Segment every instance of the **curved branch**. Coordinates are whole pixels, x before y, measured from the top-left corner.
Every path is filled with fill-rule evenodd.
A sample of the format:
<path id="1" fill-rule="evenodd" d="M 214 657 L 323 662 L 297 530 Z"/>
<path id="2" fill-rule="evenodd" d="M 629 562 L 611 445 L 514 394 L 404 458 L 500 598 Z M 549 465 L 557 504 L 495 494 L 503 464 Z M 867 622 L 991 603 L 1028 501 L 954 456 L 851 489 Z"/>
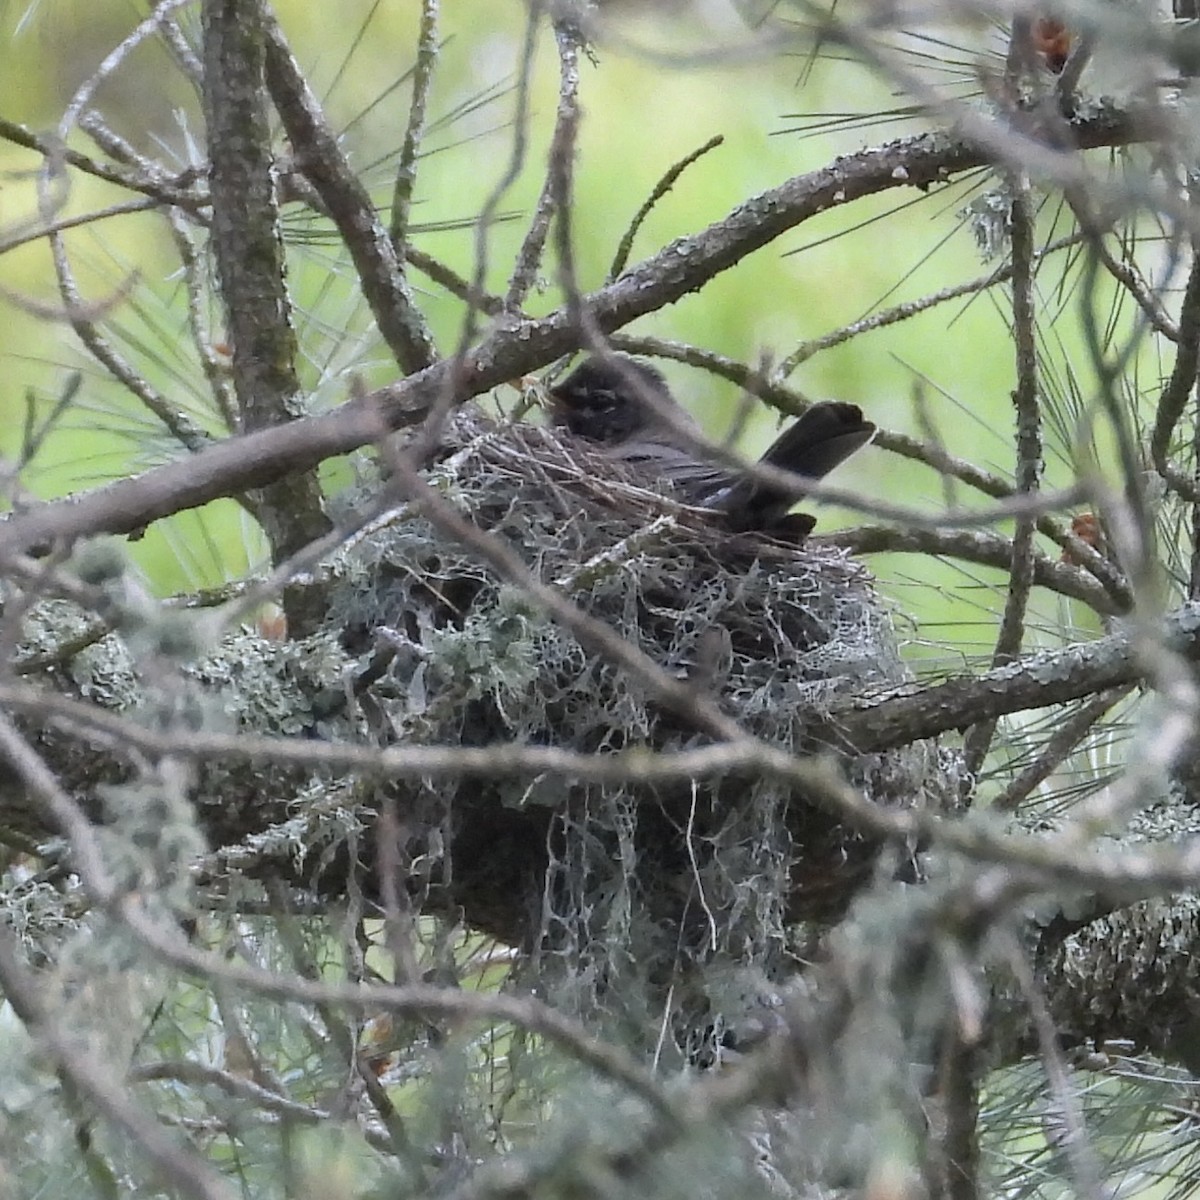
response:
<path id="1" fill-rule="evenodd" d="M 416 424 L 447 391 L 459 402 L 532 371 L 579 346 L 579 333 L 564 307 L 542 319 L 525 320 L 497 329 L 453 371 L 444 362 L 330 412 L 219 444 L 195 456 L 13 518 L 0 532 L 0 556 L 41 544 L 52 538 L 103 532 L 128 532 L 152 521 L 279 478 L 370 443 L 391 430 Z M 742 204 L 724 219 L 692 237 L 679 239 L 584 300 L 593 323 L 606 334 L 695 291 L 745 257 L 826 208 L 900 186 L 927 187 L 988 160 L 983 147 L 940 133 L 922 135 L 842 158 L 815 172 L 799 176 Z M 1106 110 L 1072 126 L 1081 147 L 1123 143 L 1135 135 L 1131 116 Z"/>
<path id="2" fill-rule="evenodd" d="M 862 526 L 809 539 L 814 543 L 834 545 L 848 549 L 855 554 L 902 553 L 931 554 L 956 558 L 1005 571 L 1012 565 L 1013 544 L 1010 538 L 983 530 L 944 530 L 916 529 L 888 526 Z M 1107 589 L 1100 585 L 1089 573 L 1070 563 L 1056 561 L 1039 552 L 1033 556 L 1033 584 L 1084 603 L 1103 616 L 1113 616 L 1128 610 L 1126 605 L 1118 604 Z"/>
<path id="3" fill-rule="evenodd" d="M 864 753 L 893 748 L 1003 715 L 1060 704 L 1143 679 L 1135 637 L 1124 631 L 1090 642 L 1069 646 L 1062 650 L 1034 655 L 981 674 L 958 676 L 933 685 L 912 685 L 902 694 L 854 701 L 830 720 L 830 738 L 838 743 Z M 1172 649 L 1190 661 L 1200 657 L 1200 604 L 1186 604 L 1166 618 L 1163 638 Z"/>

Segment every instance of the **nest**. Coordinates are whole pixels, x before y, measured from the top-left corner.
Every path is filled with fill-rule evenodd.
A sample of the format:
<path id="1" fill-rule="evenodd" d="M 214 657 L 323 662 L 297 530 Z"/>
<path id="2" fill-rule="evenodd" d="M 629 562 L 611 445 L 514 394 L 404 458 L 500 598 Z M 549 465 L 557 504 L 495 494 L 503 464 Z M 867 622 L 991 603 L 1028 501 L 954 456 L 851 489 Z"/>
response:
<path id="1" fill-rule="evenodd" d="M 556 778 L 437 781 L 402 795 L 406 843 L 398 852 L 410 885 L 427 910 L 459 913 L 467 923 L 531 950 L 542 981 L 557 979 L 558 1001 L 580 1011 L 616 1012 L 627 1026 L 649 1032 L 660 1027 L 663 997 L 672 992 L 690 1037 L 733 1003 L 713 988 L 745 994 L 784 971 L 798 930 L 819 930 L 840 914 L 876 864 L 881 848 L 779 780 L 741 776 L 647 785 L 595 786 Z M 838 700 L 904 680 L 890 617 L 865 569 L 839 549 L 722 531 L 704 513 L 674 503 L 615 464 L 536 426 L 498 426 L 468 408 L 450 422 L 441 459 L 428 476 L 448 502 L 480 528 L 510 544 L 529 568 L 677 677 L 693 680 L 755 736 L 802 754 L 817 750 L 813 732 Z M 404 509 L 344 550 L 331 615 L 371 679 L 359 692 L 388 736 L 404 743 L 545 745 L 602 754 L 636 747 L 690 749 L 709 740 L 618 667 L 588 652 L 521 590 L 446 538 L 429 518 Z M 948 784 L 933 748 L 916 744 L 892 753 L 844 758 L 846 776 L 881 806 L 939 804 Z"/>

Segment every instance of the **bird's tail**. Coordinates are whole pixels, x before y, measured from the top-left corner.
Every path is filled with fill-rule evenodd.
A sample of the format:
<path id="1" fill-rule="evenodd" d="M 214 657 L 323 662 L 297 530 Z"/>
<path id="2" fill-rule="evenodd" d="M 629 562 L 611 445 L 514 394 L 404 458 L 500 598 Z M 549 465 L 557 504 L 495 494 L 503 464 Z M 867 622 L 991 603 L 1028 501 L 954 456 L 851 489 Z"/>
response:
<path id="1" fill-rule="evenodd" d="M 854 404 L 839 402 L 824 402 L 813 406 L 787 428 L 761 458 L 761 462 L 809 480 L 819 480 L 872 439 L 876 431 L 875 425 L 865 419 L 860 408 Z M 776 529 L 784 522 L 797 497 L 794 492 L 743 475 L 738 481 L 708 502 L 726 513 L 728 522 L 734 529 Z M 811 530 L 811 518 L 804 518 L 809 522 L 805 532 Z"/>
<path id="2" fill-rule="evenodd" d="M 857 405 L 841 402 L 823 402 L 813 406 L 788 427 L 762 456 L 761 462 L 814 480 L 822 478 L 874 437 L 876 426 L 864 418 L 862 411 Z"/>

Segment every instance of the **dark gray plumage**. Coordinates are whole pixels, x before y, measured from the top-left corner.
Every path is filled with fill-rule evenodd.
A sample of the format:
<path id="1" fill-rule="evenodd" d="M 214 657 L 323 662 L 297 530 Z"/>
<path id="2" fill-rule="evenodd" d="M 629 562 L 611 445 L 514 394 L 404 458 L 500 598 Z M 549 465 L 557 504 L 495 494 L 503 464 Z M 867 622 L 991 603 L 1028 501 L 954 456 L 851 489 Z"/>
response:
<path id="1" fill-rule="evenodd" d="M 669 482 L 678 496 L 687 503 L 721 511 L 730 527 L 741 530 L 768 530 L 782 525 L 795 500 L 795 493 L 755 479 L 718 461 L 700 457 L 673 425 L 700 432 L 688 414 L 672 397 L 661 373 L 646 364 L 619 354 L 603 358 L 589 358 L 550 391 L 552 423 L 604 448 L 609 455 L 645 468 L 646 473 Z M 758 461 L 807 479 L 819 480 L 872 439 L 877 429 L 855 404 L 826 402 L 814 405 L 784 431 Z"/>

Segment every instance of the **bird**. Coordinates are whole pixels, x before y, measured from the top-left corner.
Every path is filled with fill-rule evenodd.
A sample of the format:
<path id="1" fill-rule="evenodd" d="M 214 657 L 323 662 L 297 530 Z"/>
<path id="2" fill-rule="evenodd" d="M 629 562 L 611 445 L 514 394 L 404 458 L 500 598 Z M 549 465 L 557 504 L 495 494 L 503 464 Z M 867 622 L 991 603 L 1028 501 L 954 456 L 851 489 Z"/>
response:
<path id="1" fill-rule="evenodd" d="M 560 382 L 548 389 L 551 424 L 601 448 L 607 456 L 627 463 L 670 484 L 675 494 L 687 504 L 718 510 L 725 525 L 736 531 L 785 531 L 802 536 L 810 532 L 815 520 L 803 514 L 788 515 L 796 499 L 796 491 L 761 481 L 714 458 L 707 458 L 693 440 L 702 436 L 694 420 L 672 396 L 663 375 L 651 365 L 621 354 L 589 357 Z M 757 461 L 807 480 L 820 480 L 874 437 L 877 426 L 866 420 L 857 404 L 823 401 L 810 407 L 789 426 Z"/>

